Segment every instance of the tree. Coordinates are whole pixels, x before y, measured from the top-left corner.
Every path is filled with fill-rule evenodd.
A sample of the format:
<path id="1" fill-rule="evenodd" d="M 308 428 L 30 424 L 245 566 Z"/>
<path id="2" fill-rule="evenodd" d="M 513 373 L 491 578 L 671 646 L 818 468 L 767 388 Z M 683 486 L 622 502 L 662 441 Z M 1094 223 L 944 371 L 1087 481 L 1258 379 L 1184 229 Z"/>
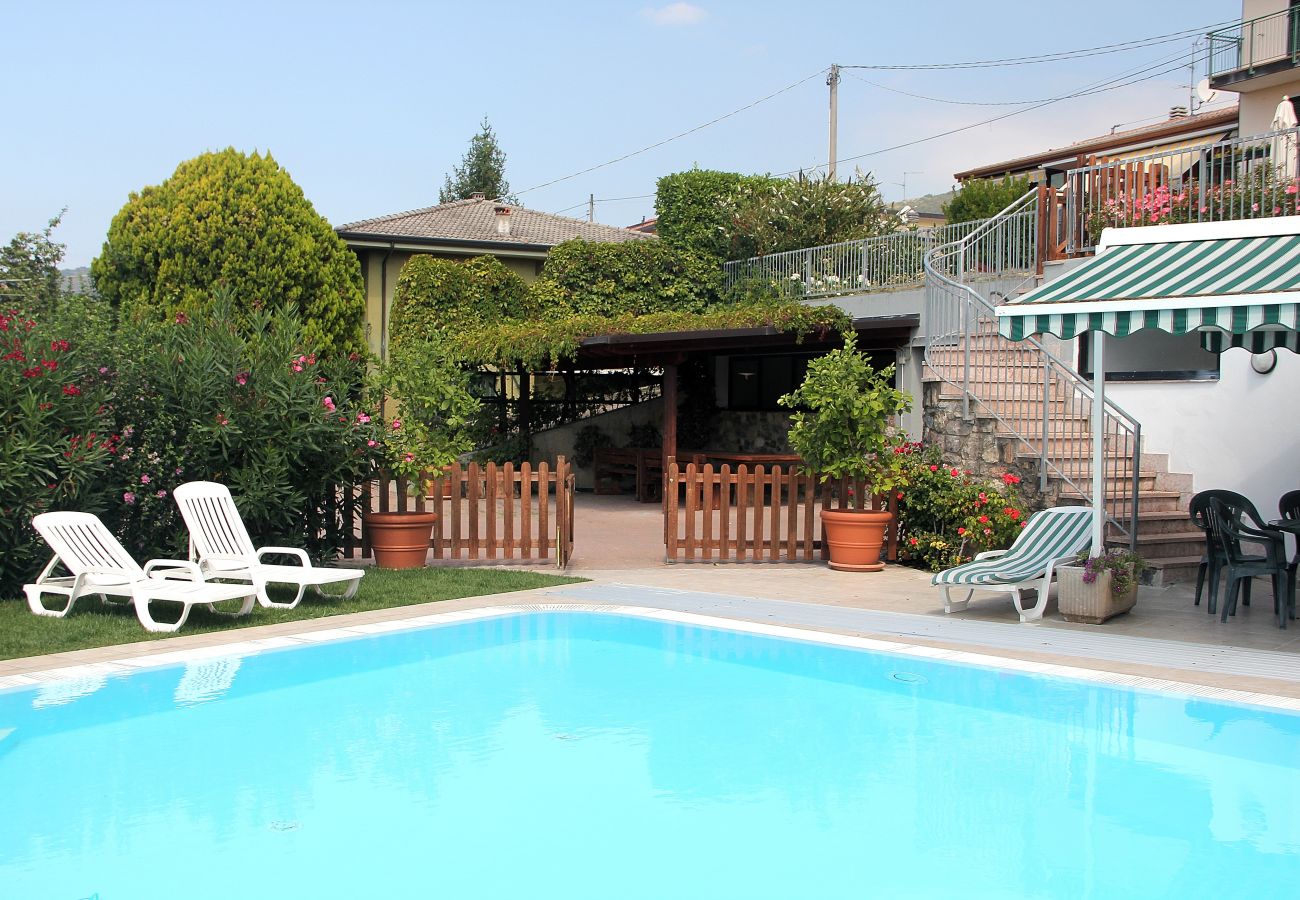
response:
<path id="1" fill-rule="evenodd" d="M 60 296 L 60 275 L 58 267 L 64 255 L 65 245 L 54 241 L 52 237 L 53 231 L 61 222 L 66 209 L 50 219 L 44 230 L 36 233 L 19 232 L 6 247 L 0 248 L 0 302 L 6 306 L 17 305 L 30 312 L 39 312 L 51 309 Z"/>
<path id="2" fill-rule="evenodd" d="M 1008 174 L 1000 180 L 990 179 L 978 179 L 964 182 L 950 203 L 944 205 L 943 211 L 950 224 L 979 220 L 992 217 L 1029 191 L 1031 186 L 1028 178 L 1013 178 Z"/>
<path id="3" fill-rule="evenodd" d="M 91 265 L 97 291 L 128 315 L 161 321 L 183 314 L 190 317 L 210 311 L 215 291 L 223 290 L 236 300 L 236 315 L 246 318 L 252 309 L 297 307 L 305 339 L 313 348 L 328 353 L 364 350 L 362 278 L 357 258 L 318 213 L 286 171 L 268 155 L 247 155 L 230 148 L 184 161 L 166 181 L 133 194 L 112 221 L 101 255 Z"/>
<path id="4" fill-rule="evenodd" d="M 897 219 L 887 208 L 871 175 L 859 173 L 843 182 L 823 177 L 751 180 L 743 184 L 729 203 L 732 258 L 776 253 L 875 236 L 896 230 Z"/>
<path id="5" fill-rule="evenodd" d="M 480 132 L 471 138 L 469 147 L 459 166 L 455 166 L 451 175 L 447 176 L 439 197 L 440 204 L 469 198 L 473 193 L 482 193 L 487 199 L 498 199 L 513 204 L 519 202 L 509 192 L 509 184 L 505 177 L 506 155 L 500 148 L 493 130 L 486 117 L 482 120 Z"/>

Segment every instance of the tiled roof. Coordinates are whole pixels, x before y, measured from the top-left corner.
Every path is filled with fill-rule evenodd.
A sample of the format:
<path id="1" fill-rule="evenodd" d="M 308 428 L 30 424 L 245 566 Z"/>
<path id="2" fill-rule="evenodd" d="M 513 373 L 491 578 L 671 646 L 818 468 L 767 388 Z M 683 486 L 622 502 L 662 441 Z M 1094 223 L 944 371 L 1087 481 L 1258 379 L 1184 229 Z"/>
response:
<path id="1" fill-rule="evenodd" d="M 1148 141 L 1156 142 L 1162 139 L 1176 139 L 1181 135 L 1215 127 L 1222 127 L 1225 131 L 1236 126 L 1238 121 L 1238 109 L 1235 105 L 1198 115 L 1165 120 L 1156 124 L 1086 139 L 1062 147 L 1045 150 L 1031 155 L 986 165 L 955 173 L 955 178 L 960 181 L 973 177 L 984 177 L 1034 169 L 1046 162 L 1068 157 L 1102 154 L 1111 149 Z"/>
<path id="2" fill-rule="evenodd" d="M 654 236 L 484 199 L 475 198 L 446 203 L 426 208 L 358 221 L 340 226 L 336 230 L 346 236 L 373 236 L 387 238 L 409 238 L 463 242 L 506 243 L 537 247 L 549 247 L 574 238 L 595 242 L 616 242 L 650 239 Z M 509 234 L 498 233 L 496 207 L 509 208 Z"/>

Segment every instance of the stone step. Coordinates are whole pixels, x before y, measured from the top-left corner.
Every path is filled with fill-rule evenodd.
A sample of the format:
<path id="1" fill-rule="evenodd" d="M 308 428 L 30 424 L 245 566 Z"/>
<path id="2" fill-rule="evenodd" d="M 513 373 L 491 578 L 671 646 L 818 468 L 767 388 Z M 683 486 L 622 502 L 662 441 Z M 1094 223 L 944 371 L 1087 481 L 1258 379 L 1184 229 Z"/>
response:
<path id="1" fill-rule="evenodd" d="M 1189 522 L 1187 511 L 1179 509 L 1157 510 L 1148 510 L 1140 500 L 1139 504 L 1138 527 L 1140 535 L 1156 534 L 1185 533 Z"/>
<path id="2" fill-rule="evenodd" d="M 1166 512 L 1175 512 L 1185 517 L 1186 511 L 1181 492 L 1156 489 L 1140 490 L 1138 499 L 1139 507 L 1139 520 L 1144 513 Z M 1128 516 L 1129 510 L 1129 501 L 1126 497 L 1111 501 L 1111 514 Z"/>
<path id="3" fill-rule="evenodd" d="M 1201 531 L 1189 531 L 1154 534 L 1143 533 L 1140 527 L 1137 538 L 1138 551 L 1144 558 L 1159 559 L 1196 555 L 1198 559 L 1205 546 L 1205 537 Z"/>
<path id="4" fill-rule="evenodd" d="M 1194 585 L 1201 556 L 1200 554 L 1165 557 L 1146 560 L 1151 569 L 1151 576 L 1150 583 L 1158 585 L 1183 584 Z"/>

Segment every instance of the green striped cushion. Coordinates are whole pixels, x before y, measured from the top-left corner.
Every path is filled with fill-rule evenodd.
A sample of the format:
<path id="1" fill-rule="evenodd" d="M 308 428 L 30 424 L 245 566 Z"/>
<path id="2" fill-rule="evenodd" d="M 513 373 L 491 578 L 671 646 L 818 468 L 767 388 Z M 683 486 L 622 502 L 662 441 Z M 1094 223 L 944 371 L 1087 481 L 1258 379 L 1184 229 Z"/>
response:
<path id="1" fill-rule="evenodd" d="M 1056 507 L 1033 515 L 1006 555 L 972 562 L 934 574 L 932 584 L 958 584 L 971 585 L 1020 583 L 1042 575 L 1050 561 L 1079 552 L 1088 545 L 1093 511 L 1088 507 Z"/>

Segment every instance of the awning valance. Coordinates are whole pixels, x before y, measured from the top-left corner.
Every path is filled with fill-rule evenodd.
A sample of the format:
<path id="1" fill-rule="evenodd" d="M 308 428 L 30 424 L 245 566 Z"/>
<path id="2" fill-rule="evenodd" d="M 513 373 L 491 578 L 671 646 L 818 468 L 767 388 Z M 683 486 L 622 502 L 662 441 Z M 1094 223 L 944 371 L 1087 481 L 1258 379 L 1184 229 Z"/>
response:
<path id="1" fill-rule="evenodd" d="M 1112 244 L 1087 263 L 997 309 L 1001 334 L 1017 341 L 1033 333 L 1049 333 L 1068 340 L 1085 331 L 1101 331 L 1121 338 L 1147 327 L 1177 334 L 1200 330 L 1207 349 L 1294 347 L 1296 330 L 1300 325 L 1300 222 L 1293 217 L 1243 222 L 1123 229 L 1107 232 Z M 1257 233 L 1224 238 L 1227 226 L 1248 226 Z"/>

